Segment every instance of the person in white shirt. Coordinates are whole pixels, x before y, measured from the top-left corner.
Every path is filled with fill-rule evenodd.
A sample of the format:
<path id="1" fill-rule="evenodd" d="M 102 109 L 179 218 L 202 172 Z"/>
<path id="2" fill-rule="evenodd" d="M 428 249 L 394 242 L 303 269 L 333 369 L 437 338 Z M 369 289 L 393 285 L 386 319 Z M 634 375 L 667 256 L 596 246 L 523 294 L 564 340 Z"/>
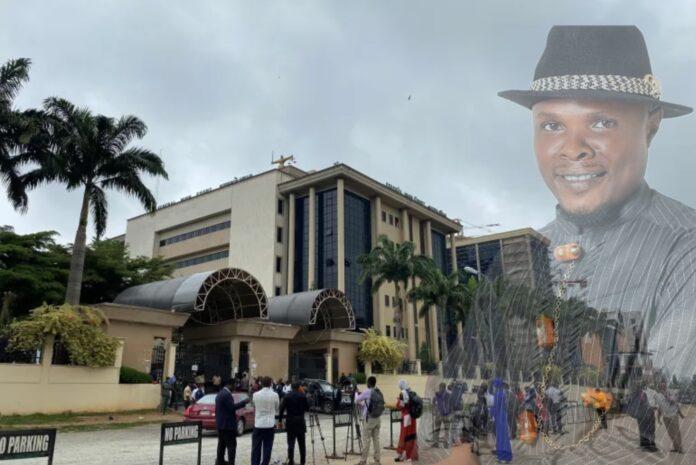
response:
<path id="1" fill-rule="evenodd" d="M 269 465 L 270 461 L 274 438 L 274 430 L 279 408 L 279 395 L 271 389 L 272 381 L 270 377 L 263 377 L 261 380 L 262 389 L 253 394 L 253 402 L 255 410 L 255 425 L 252 438 L 251 465 Z"/>

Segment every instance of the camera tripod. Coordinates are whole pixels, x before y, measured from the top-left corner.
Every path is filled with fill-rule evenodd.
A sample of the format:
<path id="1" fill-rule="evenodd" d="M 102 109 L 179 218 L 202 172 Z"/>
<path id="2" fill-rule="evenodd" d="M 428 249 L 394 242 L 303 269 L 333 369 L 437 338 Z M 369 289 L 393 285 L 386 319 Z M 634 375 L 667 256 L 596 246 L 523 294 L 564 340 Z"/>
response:
<path id="1" fill-rule="evenodd" d="M 347 460 L 347 455 L 362 455 L 363 447 L 359 416 L 357 412 L 358 407 L 351 398 L 351 409 L 350 413 L 351 421 L 350 427 L 346 429 L 346 439 L 344 455 L 344 460 Z M 358 443 L 359 450 L 357 453 L 354 449 L 354 430 Z M 350 451 L 349 448 L 349 442 L 350 444 Z"/>
<path id="2" fill-rule="evenodd" d="M 329 463 L 329 455 L 326 448 L 325 439 L 321 427 L 318 415 L 318 413 L 314 412 L 309 412 L 310 439 L 311 443 L 312 451 L 312 465 L 316 465 L 315 454 L 315 426 L 318 431 L 319 437 L 321 441 L 325 456 L 327 464 Z"/>

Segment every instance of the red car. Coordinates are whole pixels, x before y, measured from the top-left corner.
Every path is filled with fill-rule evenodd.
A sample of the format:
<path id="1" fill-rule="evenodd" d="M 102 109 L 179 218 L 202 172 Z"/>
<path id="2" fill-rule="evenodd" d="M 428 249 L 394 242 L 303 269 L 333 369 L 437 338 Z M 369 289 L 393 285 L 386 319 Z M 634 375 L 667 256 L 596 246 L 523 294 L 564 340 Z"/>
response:
<path id="1" fill-rule="evenodd" d="M 216 394 L 207 394 L 186 409 L 184 413 L 184 421 L 202 421 L 204 430 L 216 430 L 215 405 Z M 237 434 L 242 435 L 247 430 L 253 429 L 254 425 L 255 411 L 253 405 L 248 403 L 245 407 L 237 411 Z M 234 403 L 238 403 L 248 398 L 248 394 L 241 392 L 233 392 Z"/>

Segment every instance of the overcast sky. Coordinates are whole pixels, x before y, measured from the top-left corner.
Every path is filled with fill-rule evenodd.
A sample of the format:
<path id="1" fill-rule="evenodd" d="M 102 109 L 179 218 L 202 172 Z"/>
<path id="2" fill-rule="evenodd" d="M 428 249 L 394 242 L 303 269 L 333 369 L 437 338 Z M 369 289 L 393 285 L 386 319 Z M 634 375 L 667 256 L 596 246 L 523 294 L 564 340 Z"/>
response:
<path id="1" fill-rule="evenodd" d="M 60 1 L 0 0 L 0 61 L 18 57 L 32 58 L 31 79 L 16 101 L 19 108 L 38 106 L 46 96 L 60 96 L 105 115 L 137 114 L 150 128 L 140 144 L 162 155 L 171 180 L 147 182 L 161 204 L 237 177 L 270 169 L 271 153 L 296 155 L 300 169 L 322 169 L 339 160 L 380 181 L 390 183 L 455 217 L 473 224 L 501 223 L 497 231 L 529 226 L 540 227 L 552 219 L 554 201 L 538 174 L 532 151 L 530 111 L 495 96 L 502 89 L 527 88 L 552 24 L 635 24 L 643 31 L 650 51 L 654 74 L 661 80 L 664 100 L 696 106 L 696 5 L 687 0 L 669 1 L 669 8 L 659 3 L 633 0 L 581 2 L 543 1 L 275 1 Z M 696 115 L 664 121 L 651 150 L 647 179 L 654 188 L 695 207 Z M 73 242 L 81 196 L 54 185 L 33 191 L 27 215 L 14 213 L 4 197 L 0 201 L 0 224 L 11 224 L 21 233 L 51 229 L 61 233 L 60 242 Z M 111 192 L 107 236 L 124 233 L 127 218 L 143 213 L 137 200 Z"/>

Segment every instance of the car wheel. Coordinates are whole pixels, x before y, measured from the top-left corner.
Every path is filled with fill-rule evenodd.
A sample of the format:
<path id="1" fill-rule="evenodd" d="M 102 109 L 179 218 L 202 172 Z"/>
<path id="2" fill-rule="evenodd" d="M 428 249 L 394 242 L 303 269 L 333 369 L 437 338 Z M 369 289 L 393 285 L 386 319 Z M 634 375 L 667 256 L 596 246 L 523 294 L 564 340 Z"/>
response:
<path id="1" fill-rule="evenodd" d="M 331 401 L 329 400 L 327 400 L 322 403 L 322 411 L 327 414 L 331 414 L 333 410 L 333 405 Z"/>
<path id="2" fill-rule="evenodd" d="M 237 435 L 240 436 L 244 434 L 245 430 L 245 423 L 243 418 L 239 418 L 237 421 Z"/>

